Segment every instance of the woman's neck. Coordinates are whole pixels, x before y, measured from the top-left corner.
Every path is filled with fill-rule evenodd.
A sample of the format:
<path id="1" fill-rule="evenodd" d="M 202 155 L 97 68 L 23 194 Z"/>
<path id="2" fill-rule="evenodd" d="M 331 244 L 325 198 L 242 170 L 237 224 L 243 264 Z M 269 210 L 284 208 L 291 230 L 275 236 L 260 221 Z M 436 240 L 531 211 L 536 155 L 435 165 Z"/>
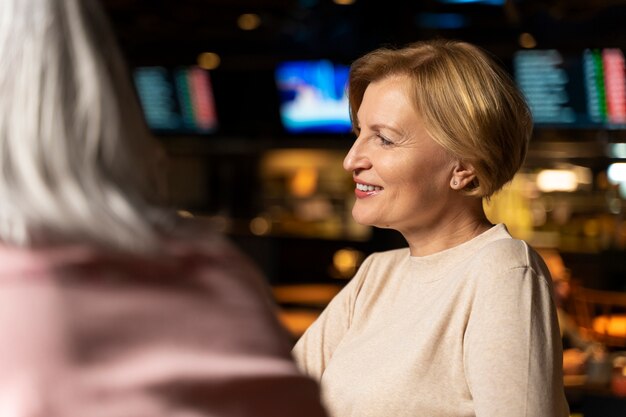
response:
<path id="1" fill-rule="evenodd" d="M 490 229 L 493 225 L 486 217 L 481 205 L 480 211 L 468 212 L 461 212 L 455 215 L 437 222 L 431 226 L 405 232 L 402 233 L 409 245 L 411 256 L 427 256 L 459 245 L 468 241 Z"/>

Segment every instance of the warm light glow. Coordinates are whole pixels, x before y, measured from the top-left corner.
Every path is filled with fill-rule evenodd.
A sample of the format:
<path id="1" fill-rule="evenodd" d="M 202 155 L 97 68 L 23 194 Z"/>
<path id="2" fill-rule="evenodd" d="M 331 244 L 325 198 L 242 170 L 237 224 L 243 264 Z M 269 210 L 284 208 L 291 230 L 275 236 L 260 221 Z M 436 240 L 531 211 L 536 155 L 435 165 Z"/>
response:
<path id="1" fill-rule="evenodd" d="M 578 184 L 588 184 L 586 185 L 592 184 L 593 180 L 593 174 L 590 168 L 580 166 L 572 165 L 571 168 L 575 175 L 577 180 Z"/>
<path id="2" fill-rule="evenodd" d="M 237 22 L 240 29 L 245 30 L 252 30 L 256 29 L 260 26 L 261 20 L 259 15 L 251 13 L 247 13 L 239 16 Z"/>
<path id="3" fill-rule="evenodd" d="M 537 43 L 534 37 L 529 33 L 523 33 L 521 34 L 520 34 L 518 42 L 519 42 L 520 46 L 527 49 L 531 49 L 536 47 Z"/>
<path id="4" fill-rule="evenodd" d="M 361 252 L 354 249 L 348 248 L 344 248 L 346 249 L 341 249 L 336 252 L 333 257 L 333 265 L 335 269 L 339 274 L 340 278 L 351 278 L 356 271 L 359 262 L 362 256 Z"/>
<path id="5" fill-rule="evenodd" d="M 271 224 L 269 220 L 263 217 L 254 217 L 250 222 L 249 227 L 251 232 L 255 235 L 260 236 L 265 235 L 269 233 L 271 229 Z"/>
<path id="6" fill-rule="evenodd" d="M 540 190 L 544 192 L 562 191 L 569 192 L 575 191 L 578 186 L 577 174 L 571 170 L 542 170 L 537 177 L 537 185 Z"/>
<path id="7" fill-rule="evenodd" d="M 317 169 L 313 168 L 298 168 L 296 171 L 290 182 L 290 191 L 292 195 L 299 197 L 307 197 L 313 195 L 317 189 L 318 175 Z"/>
<path id="8" fill-rule="evenodd" d="M 354 4 L 356 0 L 333 0 L 335 4 L 342 5 L 350 5 Z"/>
<path id="9" fill-rule="evenodd" d="M 626 182 L 626 163 L 614 163 L 609 166 L 607 173 L 609 181 L 614 184 L 617 184 L 622 182 Z"/>
<path id="10" fill-rule="evenodd" d="M 218 54 L 211 52 L 204 52 L 199 55 L 197 59 L 198 65 L 200 67 L 207 70 L 212 70 L 217 68 L 221 64 L 221 60 Z"/>
<path id="11" fill-rule="evenodd" d="M 193 218 L 194 216 L 192 213 L 186 210 L 178 210 L 177 213 L 180 217 L 185 218 Z"/>
<path id="12" fill-rule="evenodd" d="M 584 223 L 583 228 L 583 233 L 588 237 L 596 237 L 600 234 L 601 228 L 601 226 L 598 220 L 594 219 L 589 219 Z"/>
<path id="13" fill-rule="evenodd" d="M 597 317 L 593 321 L 593 329 L 598 333 L 616 337 L 626 337 L 626 316 L 621 315 L 608 316 L 602 315 Z"/>

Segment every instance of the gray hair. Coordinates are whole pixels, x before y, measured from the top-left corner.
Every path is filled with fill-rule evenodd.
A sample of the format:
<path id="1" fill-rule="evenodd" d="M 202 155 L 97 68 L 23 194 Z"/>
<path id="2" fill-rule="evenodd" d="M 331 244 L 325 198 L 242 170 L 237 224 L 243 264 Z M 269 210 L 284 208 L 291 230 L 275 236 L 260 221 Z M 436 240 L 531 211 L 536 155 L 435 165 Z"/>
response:
<path id="1" fill-rule="evenodd" d="M 9 244 L 29 246 L 65 242 L 90 242 L 121 250 L 142 251 L 156 247 L 159 226 L 168 222 L 162 211 L 153 207 L 148 198 L 156 183 L 157 147 L 146 126 L 124 62 L 109 24 L 98 3 L 92 0 L 0 0 L 0 240 Z"/>

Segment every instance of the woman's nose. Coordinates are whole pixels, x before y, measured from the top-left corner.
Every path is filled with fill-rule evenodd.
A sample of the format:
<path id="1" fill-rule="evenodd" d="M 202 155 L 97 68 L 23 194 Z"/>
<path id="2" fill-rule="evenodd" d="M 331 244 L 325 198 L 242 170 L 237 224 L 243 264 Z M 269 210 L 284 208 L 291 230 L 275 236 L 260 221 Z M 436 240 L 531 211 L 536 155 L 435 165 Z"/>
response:
<path id="1" fill-rule="evenodd" d="M 364 148 L 364 145 L 360 139 L 361 138 L 357 138 L 349 151 L 344 159 L 343 164 L 344 169 L 349 172 L 353 172 L 358 170 L 370 168 L 371 163 Z"/>

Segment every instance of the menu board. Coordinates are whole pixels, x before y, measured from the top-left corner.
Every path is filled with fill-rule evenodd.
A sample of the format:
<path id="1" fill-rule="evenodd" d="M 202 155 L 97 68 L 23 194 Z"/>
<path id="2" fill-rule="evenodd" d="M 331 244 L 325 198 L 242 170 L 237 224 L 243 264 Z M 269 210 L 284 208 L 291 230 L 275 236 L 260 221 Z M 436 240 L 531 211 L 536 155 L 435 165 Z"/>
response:
<path id="1" fill-rule="evenodd" d="M 140 67 L 133 70 L 134 80 L 138 96 L 148 125 L 153 131 L 167 133 L 208 133 L 214 131 L 217 127 L 217 119 L 211 85 L 208 71 L 202 69 L 198 67 L 182 67 L 174 69 L 169 69 L 162 67 Z"/>
<path id="2" fill-rule="evenodd" d="M 517 52 L 514 57 L 514 72 L 516 81 L 526 97 L 537 125 L 547 125 L 592 128 L 606 128 L 621 129 L 626 128 L 626 69 L 623 51 L 615 48 L 587 49 L 576 55 L 565 55 L 557 50 L 530 50 Z"/>

